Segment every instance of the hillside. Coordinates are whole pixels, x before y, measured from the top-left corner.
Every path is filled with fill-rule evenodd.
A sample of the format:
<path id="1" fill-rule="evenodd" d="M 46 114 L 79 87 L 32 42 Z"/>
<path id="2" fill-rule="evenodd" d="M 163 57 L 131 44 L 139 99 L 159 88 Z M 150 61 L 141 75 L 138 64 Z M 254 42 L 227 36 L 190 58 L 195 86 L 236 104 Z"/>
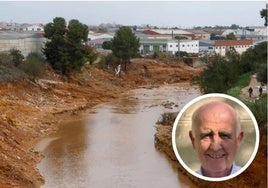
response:
<path id="1" fill-rule="evenodd" d="M 173 66 L 165 64 L 156 60 L 142 59 L 134 59 L 128 66 L 127 71 L 122 71 L 119 77 L 115 76 L 113 69 L 107 70 L 100 69 L 95 66 L 85 66 L 81 72 L 74 74 L 67 78 L 57 74 L 52 71 L 47 71 L 46 77 L 34 83 L 27 80 L 1 83 L 0 86 L 0 152 L 0 187 L 40 187 L 45 181 L 36 168 L 37 163 L 42 159 L 41 155 L 32 149 L 35 142 L 43 136 L 57 130 L 57 126 L 58 122 L 75 117 L 78 113 L 82 113 L 96 104 L 117 98 L 123 92 L 137 87 L 143 85 L 156 85 L 186 81 L 190 79 L 193 75 L 197 75 L 202 70 L 192 68 L 180 62 Z"/>

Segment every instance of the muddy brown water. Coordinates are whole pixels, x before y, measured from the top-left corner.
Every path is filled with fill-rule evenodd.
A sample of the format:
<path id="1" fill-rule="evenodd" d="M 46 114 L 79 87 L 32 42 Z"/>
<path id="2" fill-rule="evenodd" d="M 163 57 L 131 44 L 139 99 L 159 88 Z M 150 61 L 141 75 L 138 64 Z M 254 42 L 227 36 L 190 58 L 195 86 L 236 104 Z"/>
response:
<path id="1" fill-rule="evenodd" d="M 124 93 L 119 99 L 109 103 L 104 103 L 96 106 L 84 117 L 77 118 L 70 122 L 65 122 L 56 133 L 43 139 L 36 145 L 36 149 L 44 154 L 45 158 L 38 164 L 38 168 L 44 177 L 46 182 L 42 187 L 45 188 L 76 188 L 80 187 L 103 188 L 124 188 L 128 187 L 133 188 L 149 187 L 160 188 L 166 187 L 170 188 L 191 187 L 196 187 L 186 177 L 178 172 L 169 161 L 164 154 L 155 149 L 154 145 L 155 123 L 161 119 L 161 114 L 165 112 L 171 112 L 178 111 L 190 100 L 200 95 L 198 89 L 189 87 L 188 83 L 149 88 L 141 88 Z"/>

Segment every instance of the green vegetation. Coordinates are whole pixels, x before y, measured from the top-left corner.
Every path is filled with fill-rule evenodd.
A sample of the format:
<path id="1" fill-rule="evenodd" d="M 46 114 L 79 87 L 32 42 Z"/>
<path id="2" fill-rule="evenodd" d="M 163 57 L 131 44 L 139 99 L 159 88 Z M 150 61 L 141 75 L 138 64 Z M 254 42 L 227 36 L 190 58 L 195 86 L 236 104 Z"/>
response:
<path id="1" fill-rule="evenodd" d="M 14 81 L 23 79 L 28 78 L 34 81 L 38 78 L 40 77 L 44 74 L 44 70 L 45 64 L 43 59 L 38 56 L 38 55 L 33 53 L 28 56 L 25 60 L 23 60 L 23 56 L 19 50 L 13 49 L 8 52 L 4 52 L 0 53 L 0 82 L 10 81 Z"/>
<path id="2" fill-rule="evenodd" d="M 257 80 L 263 83 L 267 83 L 267 42 L 263 42 L 259 44 L 254 48 L 250 48 L 244 53 L 240 56 L 233 48 L 227 53 L 225 58 L 218 56 L 216 56 L 214 60 L 208 64 L 207 68 L 198 76 L 193 78 L 192 83 L 197 84 L 201 87 L 204 93 L 225 93 L 236 85 L 238 84 L 240 76 L 245 75 L 243 74 L 257 73 Z M 236 88 L 232 90 L 237 90 Z"/>
<path id="3" fill-rule="evenodd" d="M 267 26 L 267 10 L 268 4 L 266 4 L 266 8 L 261 10 L 260 12 L 261 18 L 264 18 L 265 20 L 264 26 Z"/>
<path id="4" fill-rule="evenodd" d="M 239 76 L 236 86 L 232 88 L 227 91 L 227 94 L 231 95 L 237 98 L 239 98 L 239 94 L 240 94 L 242 88 L 246 87 L 250 82 L 250 76 L 253 74 L 250 72 L 243 74 Z"/>
<path id="5" fill-rule="evenodd" d="M 262 64 L 262 66 L 260 66 L 260 67 L 257 74 L 257 80 L 263 83 L 267 83 L 267 64 Z"/>
<path id="6" fill-rule="evenodd" d="M 32 53 L 28 55 L 26 60 L 19 65 L 20 69 L 24 71 L 29 76 L 30 80 L 35 81 L 35 80 L 43 75 L 44 75 L 45 71 L 45 65 L 44 61 L 39 55 L 35 53 Z"/>
<path id="7" fill-rule="evenodd" d="M 116 57 L 111 53 L 109 54 L 104 57 L 102 57 L 98 64 L 98 67 L 104 69 L 108 69 L 113 68 L 110 70 L 114 70 L 114 67 L 116 67 L 118 63 L 117 62 L 119 61 L 117 57 Z"/>
<path id="8" fill-rule="evenodd" d="M 226 60 L 222 57 L 218 56 L 217 55 L 213 61 L 213 62 L 209 63 L 207 67 L 200 75 L 193 78 L 192 83 L 197 84 L 201 87 L 205 94 L 206 93 L 225 93 L 231 88 L 235 85 L 239 75 L 237 73 L 237 65 L 235 62 L 231 62 Z"/>
<path id="9" fill-rule="evenodd" d="M 234 33 L 233 32 L 227 35 L 226 36 L 226 40 L 237 40 L 237 39 Z"/>
<path id="10" fill-rule="evenodd" d="M 259 44 L 254 48 L 250 48 L 244 53 L 241 56 L 234 51 L 236 50 L 231 50 L 227 53 L 225 58 L 221 57 L 216 57 L 213 61 L 208 64 L 207 68 L 198 76 L 193 78 L 192 83 L 198 84 L 202 88 L 205 93 L 226 93 L 237 98 L 240 98 L 250 109 L 254 115 L 257 121 L 260 128 L 267 124 L 267 94 L 264 94 L 257 99 L 253 102 L 247 101 L 243 99 L 239 96 L 242 88 L 246 87 L 250 81 L 250 76 L 255 73 L 257 73 L 257 81 L 267 84 L 267 41 Z"/>
<path id="11" fill-rule="evenodd" d="M 123 26 L 119 28 L 114 37 L 111 41 L 112 45 L 111 46 L 112 52 L 115 57 L 119 59 L 120 63 L 124 63 L 125 71 L 127 68 L 127 63 L 130 63 L 130 59 L 137 56 L 138 54 L 140 43 L 139 45 L 139 40 L 132 31 L 129 27 Z"/>
<path id="12" fill-rule="evenodd" d="M 228 94 L 234 97 L 238 98 L 246 104 L 252 112 L 255 117 L 259 127 L 263 127 L 266 123 L 267 125 L 267 94 L 265 94 L 259 97 L 259 99 L 252 102 L 248 101 L 244 99 L 239 96 L 242 88 L 246 87 L 249 83 L 250 82 L 250 78 L 252 74 L 251 71 L 240 76 L 236 86 L 227 91 L 227 95 Z"/>
<path id="13" fill-rule="evenodd" d="M 231 48 L 226 54 L 226 58 L 217 57 L 211 62 L 209 62 L 207 68 L 198 76 L 193 78 L 192 83 L 199 85 L 202 90 L 206 93 L 229 93 L 237 96 L 243 86 L 244 88 L 250 74 L 257 73 L 257 80 L 263 83 L 267 83 L 267 42 L 262 42 L 256 46 L 249 49 L 240 56 L 235 50 Z M 267 4 L 265 9 L 261 10 L 261 16 L 265 18 L 266 25 L 267 23 Z M 232 37 L 231 33 L 228 37 Z"/>
<path id="14" fill-rule="evenodd" d="M 267 94 L 264 95 L 259 98 L 260 99 L 253 102 L 245 102 L 246 104 L 250 109 L 254 115 L 259 126 L 260 127 L 264 127 L 262 126 L 267 125 Z M 264 134 L 266 134 L 265 132 Z"/>
<path id="15" fill-rule="evenodd" d="M 18 50 L 14 48 L 9 51 L 9 52 L 11 56 L 12 60 L 12 62 L 14 65 L 15 66 L 19 66 L 22 62 L 24 58 L 24 57 L 19 50 Z"/>
<path id="16" fill-rule="evenodd" d="M 110 41 L 104 41 L 102 45 L 102 48 L 107 50 L 111 50 L 112 48 L 112 42 Z"/>
<path id="17" fill-rule="evenodd" d="M 50 40 L 45 44 L 45 48 L 43 50 L 48 62 L 51 64 L 54 69 L 59 71 L 63 74 L 68 74 L 74 70 L 80 70 L 83 65 L 88 61 L 89 54 L 93 52 L 88 48 L 84 45 L 87 41 L 88 33 L 88 26 L 79 22 L 79 21 L 74 19 L 69 21 L 68 27 L 65 20 L 66 19 L 59 17 L 53 18 L 53 22 L 48 23 L 44 28 L 45 33 L 45 37 Z"/>

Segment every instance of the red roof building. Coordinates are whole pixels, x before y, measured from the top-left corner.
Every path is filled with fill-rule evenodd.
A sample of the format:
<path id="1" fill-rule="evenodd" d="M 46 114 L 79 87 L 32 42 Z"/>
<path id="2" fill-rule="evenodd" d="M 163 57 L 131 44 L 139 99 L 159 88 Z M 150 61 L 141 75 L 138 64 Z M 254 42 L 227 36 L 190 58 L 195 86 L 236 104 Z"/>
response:
<path id="1" fill-rule="evenodd" d="M 233 48 L 234 49 L 240 54 L 241 54 L 247 50 L 249 48 L 253 46 L 253 40 L 216 40 L 214 46 L 216 54 L 218 54 L 224 56 L 225 56 L 226 52 L 231 49 Z"/>
<path id="2" fill-rule="evenodd" d="M 253 40 L 216 40 L 215 43 L 215 47 L 218 46 L 232 46 L 247 45 L 253 45 Z"/>

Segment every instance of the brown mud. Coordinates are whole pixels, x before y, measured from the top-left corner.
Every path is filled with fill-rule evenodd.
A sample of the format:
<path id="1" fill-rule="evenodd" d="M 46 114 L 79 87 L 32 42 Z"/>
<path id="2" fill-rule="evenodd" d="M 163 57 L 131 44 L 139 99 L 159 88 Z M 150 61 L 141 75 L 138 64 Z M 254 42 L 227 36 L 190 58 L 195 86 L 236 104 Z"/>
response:
<path id="1" fill-rule="evenodd" d="M 44 157 L 33 149 L 34 144 L 43 137 L 57 130 L 57 126 L 60 122 L 69 118 L 73 118 L 79 114 L 84 113 L 89 109 L 97 104 L 118 98 L 124 92 L 142 85 L 159 85 L 187 81 L 195 75 L 199 74 L 201 70 L 192 68 L 180 62 L 175 65 L 168 65 L 155 60 L 134 59 L 128 66 L 126 71 L 122 71 L 119 77 L 115 76 L 114 71 L 103 70 L 93 66 L 87 66 L 79 73 L 71 75 L 67 78 L 59 75 L 50 70 L 47 74 L 45 79 L 40 79 L 34 83 L 27 80 L 22 80 L 14 82 L 0 83 L 0 181 L 0 187 L 40 187 L 45 181 L 36 167 L 37 163 Z"/>

